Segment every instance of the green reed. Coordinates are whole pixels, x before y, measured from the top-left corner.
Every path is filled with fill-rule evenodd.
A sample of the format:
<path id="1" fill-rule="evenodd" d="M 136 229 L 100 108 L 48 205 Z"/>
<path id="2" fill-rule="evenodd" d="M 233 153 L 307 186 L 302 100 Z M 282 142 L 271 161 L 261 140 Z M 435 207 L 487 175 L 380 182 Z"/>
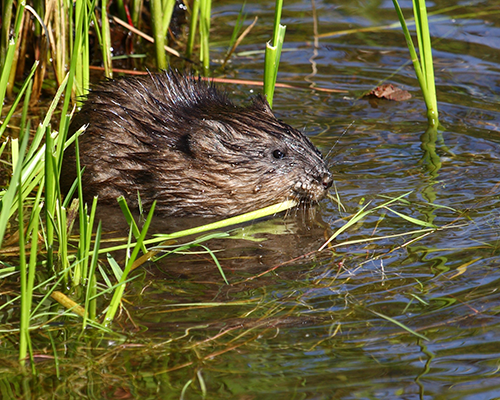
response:
<path id="1" fill-rule="evenodd" d="M 276 0 L 274 27 L 274 31 L 272 41 L 266 44 L 264 75 L 264 93 L 269 104 L 272 108 L 274 92 L 281 53 L 283 43 L 286 29 L 286 26 L 280 25 L 283 2 L 283 0 Z"/>
<path id="2" fill-rule="evenodd" d="M 416 28 L 416 32 L 419 54 L 418 56 L 402 11 L 397 0 L 392 0 L 401 24 L 414 67 L 422 92 L 427 109 L 427 115 L 430 126 L 439 126 L 437 100 L 433 65 L 432 50 L 426 6 L 425 0 L 413 0 L 413 6 Z"/>

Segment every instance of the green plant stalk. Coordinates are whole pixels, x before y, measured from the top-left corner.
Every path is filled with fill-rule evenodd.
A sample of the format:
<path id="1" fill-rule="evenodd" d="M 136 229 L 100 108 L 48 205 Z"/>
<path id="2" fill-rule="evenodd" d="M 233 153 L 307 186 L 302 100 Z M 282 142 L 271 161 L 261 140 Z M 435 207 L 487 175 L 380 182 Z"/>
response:
<path id="1" fill-rule="evenodd" d="M 14 27 L 14 33 L 12 37 L 11 43 L 15 43 L 13 47 L 9 46 L 6 59 L 11 61 L 5 64 L 2 71 L 9 75 L 8 80 L 8 84 L 6 88 L 8 96 L 12 96 L 15 80 L 16 74 L 19 55 L 19 48 L 22 43 L 19 40 L 21 36 L 26 2 L 19 2 L 16 11 L 16 15 Z M 12 57 L 8 54 L 11 50 L 13 52 Z M 2 100 L 3 103 L 3 97 Z"/>
<path id="2" fill-rule="evenodd" d="M 9 111 L 4 119 L 2 124 L 0 126 L 0 139 L 4 133 L 13 114 L 14 114 L 19 103 L 26 90 L 32 85 L 32 78 L 39 64 L 36 60 L 29 74 L 25 80 Z M 31 93 L 31 90 L 28 91 Z M 0 111 L 1 113 L 1 106 Z M 29 96 L 28 99 L 29 102 Z"/>
<path id="3" fill-rule="evenodd" d="M 16 65 L 15 64 L 15 60 L 17 60 L 16 51 L 19 38 L 21 33 L 21 29 L 25 6 L 25 2 L 18 2 L 17 7 L 15 20 L 12 37 L 10 32 L 11 26 L 10 22 L 12 18 L 12 0 L 7 0 L 4 5 L 3 11 L 4 9 L 2 28 L 2 57 L 0 61 L 2 65 L 0 79 L 0 116 L 1 114 L 6 93 L 10 96 L 13 88 Z M 3 36 L 5 29 L 5 37 Z"/>
<path id="4" fill-rule="evenodd" d="M 0 203 L 2 212 L 0 214 L 0 247 L 1 247 L 11 214 L 5 210 L 14 210 L 13 204 L 15 200 L 16 193 L 20 190 L 19 183 L 21 179 L 22 168 L 24 159 L 24 155 L 28 144 L 29 135 L 24 135 L 22 140 L 18 158 L 15 164 L 13 162 L 13 169 L 12 178 L 7 190 L 3 195 Z"/>
<path id="5" fill-rule="evenodd" d="M 438 115 L 437 100 L 436 96 L 432 60 L 432 51 L 430 43 L 430 36 L 428 26 L 427 14 L 425 8 L 425 2 L 419 8 L 415 8 L 415 17 L 420 19 L 416 21 L 416 27 L 422 62 L 420 62 L 418 57 L 409 31 L 403 14 L 397 0 L 392 0 L 397 13 L 407 44 L 414 67 L 422 92 L 427 109 L 427 115 L 430 126 L 439 126 Z M 426 22 L 423 24 L 422 18 Z M 433 82 L 428 82 L 430 78 Z M 424 11 L 422 14 L 422 7 Z"/>
<path id="6" fill-rule="evenodd" d="M 286 26 L 280 25 L 283 4 L 283 0 L 276 0 L 274 25 L 272 43 L 270 42 L 266 43 L 264 77 L 264 94 L 271 108 L 272 108 L 274 93 L 282 47 L 286 30 Z"/>
<path id="7" fill-rule="evenodd" d="M 123 0 L 117 0 L 117 6 L 119 15 L 121 20 L 126 21 L 127 21 L 127 16 Z M 104 12 L 104 7 L 103 6 L 103 10 Z M 105 9 L 106 11 L 107 9 L 107 8 Z M 104 15 L 106 14 L 101 14 Z M 104 1 L 103 2 L 104 4 Z"/>
<path id="8" fill-rule="evenodd" d="M 222 68 L 225 68 L 229 59 L 233 53 L 236 48 L 238 37 L 239 32 L 240 32 L 246 18 L 247 14 L 244 14 L 244 8 L 246 4 L 246 1 L 244 1 L 237 18 L 231 37 L 226 55 L 222 63 Z M 253 25 L 253 24 L 249 26 L 251 27 Z"/>
<path id="9" fill-rule="evenodd" d="M 45 145 L 40 146 L 42 141 L 45 136 L 45 132 L 52 117 L 54 111 L 58 103 L 63 88 L 60 88 L 46 114 L 44 121 L 38 128 L 33 139 L 29 150 L 25 153 L 27 146 L 23 147 L 18 151 L 16 145 L 17 141 L 11 141 L 12 145 L 13 165 L 17 165 L 18 159 L 22 157 L 23 161 L 20 168 L 14 171 L 12 179 L 7 191 L 1 199 L 0 228 L 0 245 L 2 242 L 8 221 L 17 209 L 17 203 L 13 201 L 15 194 L 17 190 L 21 191 L 24 200 L 38 185 L 44 185 L 44 174 L 42 173 L 44 166 Z M 29 89 L 29 83 L 37 65 L 34 65 L 31 72 L 16 99 L 16 106 L 25 91 Z M 22 143 L 27 143 L 25 137 L 29 139 L 29 123 L 25 130 L 26 133 L 20 135 Z M 23 186 L 17 187 L 18 178 L 14 179 L 19 174 Z M 3 132 L 7 124 L 0 127 L 0 132 Z M 11 110 L 15 110 L 15 105 Z"/>
<path id="10" fill-rule="evenodd" d="M 84 257 L 84 261 L 82 264 L 83 268 L 82 269 L 82 277 L 86 278 L 89 276 L 88 272 L 88 268 L 90 260 L 90 254 L 92 239 L 93 228 L 96 214 L 98 199 L 97 196 L 93 198 L 93 200 L 91 208 L 90 213 L 87 219 L 87 226 L 86 231 L 87 237 L 85 241 L 86 246 L 83 250 Z M 84 199 L 79 199 L 82 201 Z"/>
<path id="11" fill-rule="evenodd" d="M 366 210 L 370 203 L 365 204 L 361 209 L 357 211 L 355 215 L 350 218 L 348 222 L 347 222 L 335 232 L 331 235 L 329 239 L 322 245 L 318 251 L 321 251 L 325 249 L 327 245 L 342 233 L 355 224 L 367 215 L 372 213 L 381 208 L 387 208 L 387 206 L 405 197 L 412 192 L 408 192 L 401 195 L 385 203 L 375 207 L 372 209 Z"/>
<path id="12" fill-rule="evenodd" d="M 405 330 L 411 334 L 420 338 L 426 341 L 430 340 L 425 336 L 411 329 L 405 325 L 401 323 L 395 319 L 385 315 L 377 312 L 373 310 L 367 310 L 374 314 L 380 317 L 385 319 L 390 322 L 400 327 Z"/>
<path id="13" fill-rule="evenodd" d="M 98 252 L 100 245 L 102 229 L 101 221 L 99 221 L 96 233 L 94 247 L 91 264 L 88 275 L 87 280 L 85 300 L 85 307 L 86 313 L 82 325 L 82 330 L 86 328 L 87 324 L 87 318 L 95 322 L 96 316 L 96 295 L 97 291 L 96 286 L 96 278 L 95 273 L 97 268 L 98 258 L 99 257 Z"/>
<path id="14" fill-rule="evenodd" d="M 27 272 L 24 229 L 24 209 L 21 190 L 18 190 L 18 199 L 19 241 L 19 262 L 20 274 L 21 306 L 19 335 L 19 358 L 21 365 L 25 365 L 26 356 L 27 356 L 28 343 L 30 339 L 29 332 L 29 319 L 31 303 L 31 298 L 29 295 L 27 285 Z M 20 188 L 22 183 L 19 174 L 18 187 Z"/>
<path id="15" fill-rule="evenodd" d="M 46 248 L 47 252 L 47 266 L 48 270 L 52 270 L 53 264 L 54 238 L 54 215 L 56 200 L 57 197 L 55 188 L 56 172 L 57 170 L 52 152 L 53 146 L 53 140 L 49 125 L 46 129 L 45 158 L 45 202 L 46 224 L 47 246 Z"/>
<path id="16" fill-rule="evenodd" d="M 167 60 L 166 53 L 164 48 L 166 43 L 163 33 L 162 20 L 163 22 L 162 13 L 162 7 L 161 0 L 151 0 L 150 5 L 151 9 L 152 25 L 155 47 L 156 55 L 157 68 L 160 70 L 165 70 L 168 65 Z"/>
<path id="17" fill-rule="evenodd" d="M 9 84 L 10 71 L 12 66 L 16 47 L 16 42 L 14 38 L 9 41 L 4 64 L 5 65 L 1 72 L 0 79 L 0 115 L 1 115 L 3 107 L 5 96 L 6 98 L 7 91 Z M 2 126 L 7 124 L 4 123 Z"/>
<path id="18" fill-rule="evenodd" d="M 273 46 L 277 46 L 278 45 L 277 41 L 278 41 L 281 34 L 280 32 L 281 20 L 282 8 L 283 4 L 283 0 L 276 0 L 275 11 L 274 29 L 273 38 Z"/>
<path id="19" fill-rule="evenodd" d="M 201 226 L 180 231 L 169 234 L 155 235 L 155 238 L 146 240 L 143 243 L 147 245 L 164 242 L 165 241 L 198 234 L 217 229 L 220 229 L 250 221 L 279 213 L 289 209 L 297 205 L 297 202 L 293 200 L 288 200 L 283 202 L 260 209 L 212 223 Z M 113 251 L 127 249 L 126 245 L 117 246 L 106 248 L 99 251 L 100 254 Z"/>
<path id="20" fill-rule="evenodd" d="M 8 46 L 9 48 L 9 41 L 11 22 L 12 16 L 13 0 L 4 0 L 3 4 L 2 13 L 2 24 L 0 38 L 0 70 L 2 70 L 5 62 Z"/>
<path id="21" fill-rule="evenodd" d="M 28 275 L 26 291 L 27 295 L 25 312 L 30 313 L 32 305 L 34 283 L 35 281 L 36 268 L 38 252 L 38 238 L 40 215 L 43 205 L 41 201 L 42 190 L 40 187 L 39 193 L 33 205 L 33 210 L 31 216 L 31 220 L 32 224 L 26 232 L 30 232 L 31 243 L 30 258 L 28 269 Z M 28 346 L 31 358 L 33 359 L 33 354 L 31 346 L 31 342 L 29 339 L 29 330 L 28 333 Z M 32 316 L 30 314 L 27 319 L 28 327 Z M 35 366 L 32 360 L 32 367 L 34 370 Z"/>
<path id="22" fill-rule="evenodd" d="M 204 74 L 207 75 L 209 71 L 210 65 L 210 51 L 209 47 L 210 29 L 211 5 L 211 0 L 201 0 L 200 7 L 200 59 L 202 63 Z"/>
<path id="23" fill-rule="evenodd" d="M 86 95 L 89 85 L 90 78 L 89 75 L 89 29 L 90 23 L 89 14 L 91 15 L 94 11 L 88 9 L 86 1 L 77 1 L 75 9 L 75 34 L 74 45 L 71 62 L 74 63 L 74 90 L 77 98 Z M 70 74 L 71 72 L 72 64 L 70 67 Z"/>
<path id="24" fill-rule="evenodd" d="M 137 240 L 140 236 L 140 231 L 129 208 L 127 203 L 124 197 L 120 196 L 117 200 L 119 205 L 128 225 L 131 227 L 133 236 Z M 144 254 L 148 251 L 147 250 L 144 244 L 141 250 L 142 250 Z"/>
<path id="25" fill-rule="evenodd" d="M 163 9 L 163 19 L 162 23 L 163 29 L 163 37 L 167 37 L 168 30 L 170 25 L 171 18 L 173 13 L 176 0 L 166 0 Z"/>
<path id="26" fill-rule="evenodd" d="M 111 37 L 109 21 L 107 13 L 108 0 L 102 0 L 101 17 L 102 38 L 101 49 L 103 59 L 103 63 L 105 70 L 105 76 L 110 79 L 113 78 L 112 62 L 111 45 Z M 119 7 L 120 11 L 124 10 L 122 0 L 120 0 Z M 119 15 L 123 19 L 121 20 L 126 20 L 126 16 Z"/>
<path id="27" fill-rule="evenodd" d="M 84 73 L 77 73 L 78 65 L 81 65 L 80 61 L 83 43 L 82 30 L 84 12 L 82 9 L 84 1 L 77 1 L 75 8 L 75 19 L 76 25 L 74 39 L 75 40 L 70 42 L 70 49 L 71 53 L 69 70 L 66 76 L 66 93 L 65 93 L 63 106 L 61 112 L 61 116 L 59 128 L 59 132 L 62 137 L 58 142 L 58 146 L 65 141 L 68 128 L 68 124 L 69 120 L 68 111 L 73 92 L 73 85 L 80 89 L 82 86 L 77 79 L 82 79 Z M 78 88 L 77 95 L 80 95 Z"/>
<path id="28" fill-rule="evenodd" d="M 76 159 L 77 188 L 78 192 L 79 208 L 80 239 L 78 244 L 77 261 L 75 266 L 73 269 L 73 284 L 78 285 L 79 283 L 79 277 L 81 277 L 81 268 L 82 258 L 84 257 L 82 253 L 84 248 L 86 248 L 86 243 L 85 243 L 87 236 L 86 232 L 87 226 L 87 221 L 85 209 L 85 203 L 83 200 L 83 190 L 82 185 L 81 170 L 79 150 L 79 144 L 78 137 L 76 137 L 74 142 Z M 66 283 L 68 280 L 66 277 Z"/>
<path id="29" fill-rule="evenodd" d="M 190 59 L 193 51 L 196 34 L 196 29 L 198 22 L 198 18 L 200 7 L 200 0 L 194 0 L 193 2 L 192 9 L 190 25 L 189 32 L 188 40 L 186 48 L 186 58 Z"/>
<path id="30" fill-rule="evenodd" d="M 156 200 L 152 205 L 145 222 L 140 236 L 135 245 L 130 258 L 128 258 L 120 280 L 118 286 L 115 291 L 112 299 L 109 305 L 108 310 L 104 319 L 104 325 L 109 326 L 112 322 L 117 311 L 123 295 L 125 288 L 125 283 L 127 279 L 128 275 L 132 268 L 134 262 L 138 254 L 142 247 L 142 244 L 145 238 L 154 214 L 154 210 L 156 205 Z"/>
<path id="31" fill-rule="evenodd" d="M 19 238 L 20 283 L 21 291 L 20 335 L 19 342 L 19 358 L 21 365 L 24 365 L 29 348 L 31 355 L 32 353 L 29 331 L 31 315 L 30 317 L 32 302 L 33 290 L 36 267 L 38 239 L 38 230 L 39 216 L 42 205 L 40 201 L 41 195 L 41 188 L 34 204 L 30 223 L 25 236 L 24 231 L 24 202 L 21 190 L 17 190 L 18 196 Z M 24 142 L 22 146 L 23 150 L 18 160 L 16 168 L 20 170 L 23 160 L 23 156 L 29 135 L 25 135 Z M 27 269 L 26 260 L 26 243 L 31 237 L 31 244 L 30 261 Z M 22 187 L 21 174 L 18 177 L 18 188 Z"/>
<path id="32" fill-rule="evenodd" d="M 131 17 L 133 26 L 140 29 L 139 25 L 141 13 L 143 2 L 142 0 L 132 0 L 132 13 Z"/>
<path id="33" fill-rule="evenodd" d="M 64 9 L 66 2 L 60 1 L 55 3 L 54 16 L 54 22 L 53 26 L 55 43 L 52 43 L 52 55 L 55 75 L 57 83 L 60 84 L 64 78 L 64 66 L 66 63 L 66 25 L 67 10 Z"/>
<path id="34" fill-rule="evenodd" d="M 67 215 L 66 210 L 58 201 L 56 208 L 56 220 L 57 227 L 56 231 L 58 239 L 58 262 L 61 270 L 65 270 L 69 267 L 68 252 L 68 240 Z"/>
<path id="35" fill-rule="evenodd" d="M 221 266 L 214 252 L 210 250 L 207 246 L 202 245 L 198 245 L 201 247 L 205 249 L 209 254 L 211 256 L 219 271 L 219 272 L 227 285 L 229 285 L 229 283 Z"/>
<path id="36" fill-rule="evenodd" d="M 44 1 L 38 0 L 32 0 L 33 2 L 33 7 L 38 16 L 42 19 L 43 19 L 44 13 Z M 37 39 L 41 36 L 42 32 L 42 26 L 38 24 L 34 24 L 34 29 L 35 35 Z"/>
<path id="37" fill-rule="evenodd" d="M 81 60 L 82 61 L 81 66 L 82 74 L 81 87 L 79 93 L 77 90 L 77 95 L 81 97 L 87 95 L 90 84 L 90 48 L 89 31 L 91 18 L 88 17 L 94 14 L 93 8 L 91 9 L 84 7 L 85 12 L 84 16 L 83 33 L 82 44 L 83 44 Z M 89 4 L 95 4 L 95 1 Z"/>
<path id="38" fill-rule="evenodd" d="M 432 50 L 429 27 L 426 5 L 425 0 L 413 0 L 414 14 L 419 27 L 420 32 L 419 37 L 421 38 L 419 46 L 419 49 L 424 49 L 421 52 L 421 64 L 423 67 L 427 85 L 428 93 L 433 94 L 431 97 L 432 105 L 431 109 L 435 112 L 437 120 L 437 106 L 434 71 L 433 64 Z"/>
<path id="39" fill-rule="evenodd" d="M 246 12 L 244 15 L 244 9 L 246 2 L 245 0 L 244 2 L 237 18 L 232 34 L 228 48 L 228 53 L 234 45 L 235 44 L 238 37 L 238 33 L 239 33 L 246 19 Z"/>
<path id="40" fill-rule="evenodd" d="M 272 109 L 275 86 L 277 78 L 277 74 L 279 65 L 280 57 L 286 29 L 286 26 L 280 25 L 277 36 L 277 45 L 272 47 L 269 41 L 266 45 L 265 59 L 264 80 L 264 93 L 269 104 Z"/>
<path id="41" fill-rule="evenodd" d="M 31 97 L 33 85 L 33 79 L 31 79 L 32 75 L 30 73 L 28 81 L 28 85 L 25 92 L 24 100 L 23 104 L 19 134 L 19 137 L 22 141 L 22 134 L 29 134 L 29 129 L 25 130 L 28 123 L 29 125 L 28 116 L 29 105 Z"/>

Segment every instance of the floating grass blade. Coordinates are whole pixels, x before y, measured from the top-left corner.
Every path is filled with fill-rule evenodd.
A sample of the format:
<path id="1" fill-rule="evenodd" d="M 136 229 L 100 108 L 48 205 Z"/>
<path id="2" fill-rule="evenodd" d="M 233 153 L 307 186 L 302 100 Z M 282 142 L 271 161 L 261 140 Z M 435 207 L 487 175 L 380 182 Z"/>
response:
<path id="1" fill-rule="evenodd" d="M 164 242 L 165 241 L 202 233 L 217 229 L 220 229 L 246 222 L 278 213 L 289 209 L 297 205 L 297 202 L 293 200 L 289 200 L 257 210 L 249 212 L 244 214 L 201 226 L 169 234 L 155 235 L 155 238 L 143 241 L 146 245 Z M 102 249 L 100 253 L 126 249 L 127 245 L 118 246 Z"/>
<path id="2" fill-rule="evenodd" d="M 321 251 L 326 248 L 327 245 L 342 233 L 362 219 L 368 215 L 381 208 L 387 208 L 391 204 L 405 197 L 412 192 L 408 192 L 397 197 L 385 203 L 368 210 L 366 209 L 370 203 L 368 203 L 361 208 L 356 214 L 349 219 L 349 221 L 340 228 L 320 247 L 318 251 Z M 418 221 L 421 223 L 417 225 L 422 225 L 422 221 Z"/>
<path id="3" fill-rule="evenodd" d="M 390 317 L 383 314 L 377 312 L 373 310 L 368 310 L 372 313 L 400 327 L 405 330 L 411 334 L 420 338 L 426 341 L 430 340 L 425 336 L 411 329 L 405 325 L 394 319 Z"/>

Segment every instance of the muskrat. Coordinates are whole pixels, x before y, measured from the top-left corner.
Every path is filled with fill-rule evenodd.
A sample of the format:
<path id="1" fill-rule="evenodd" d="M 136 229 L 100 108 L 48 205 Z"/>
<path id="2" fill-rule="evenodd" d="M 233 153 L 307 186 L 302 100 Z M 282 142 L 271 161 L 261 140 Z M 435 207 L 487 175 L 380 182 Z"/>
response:
<path id="1" fill-rule="evenodd" d="M 100 202 L 109 203 L 121 195 L 135 208 L 138 204 L 138 197 L 146 209 L 156 200 L 156 212 L 175 216 L 231 216 L 274 204 L 292 198 L 304 203 L 315 203 L 323 197 L 332 183 L 332 177 L 320 152 L 305 135 L 275 117 L 264 97 L 258 95 L 249 107 L 236 106 L 212 84 L 171 71 L 162 73 L 105 81 L 90 91 L 82 108 L 71 123 L 70 134 L 87 124 L 86 131 L 78 138 L 81 164 L 84 169 L 82 180 L 85 199 L 98 196 Z M 63 191 L 68 192 L 76 176 L 74 145 L 65 152 L 61 186 Z"/>

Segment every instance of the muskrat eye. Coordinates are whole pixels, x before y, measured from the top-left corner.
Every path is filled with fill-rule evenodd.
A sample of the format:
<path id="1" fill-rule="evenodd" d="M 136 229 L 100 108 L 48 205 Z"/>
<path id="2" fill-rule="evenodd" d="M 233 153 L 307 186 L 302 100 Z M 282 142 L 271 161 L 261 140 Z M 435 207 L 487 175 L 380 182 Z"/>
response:
<path id="1" fill-rule="evenodd" d="M 273 154 L 273 157 L 277 159 L 281 159 L 285 157 L 285 153 L 281 152 L 283 151 L 278 150 L 274 150 L 272 154 Z"/>

